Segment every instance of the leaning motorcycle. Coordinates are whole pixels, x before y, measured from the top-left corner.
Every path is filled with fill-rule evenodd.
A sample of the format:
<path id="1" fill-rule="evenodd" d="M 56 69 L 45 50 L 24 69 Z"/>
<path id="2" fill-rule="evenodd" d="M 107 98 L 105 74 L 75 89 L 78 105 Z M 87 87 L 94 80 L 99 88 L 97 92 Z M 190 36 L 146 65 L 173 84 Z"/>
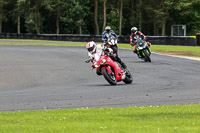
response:
<path id="1" fill-rule="evenodd" d="M 150 59 L 151 52 L 149 46 L 148 47 L 147 42 L 137 35 L 135 38 L 136 46 L 137 53 L 138 57 L 142 59 L 146 62 L 151 62 L 151 57 Z"/>
<path id="2" fill-rule="evenodd" d="M 105 35 L 107 39 L 106 42 L 106 43 L 109 48 L 115 45 L 117 46 L 117 42 L 118 42 L 117 38 L 111 34 L 107 33 Z"/>
<path id="3" fill-rule="evenodd" d="M 127 70 L 129 69 L 123 69 L 120 64 L 114 61 L 110 58 L 108 53 L 104 50 L 102 53 L 102 54 L 99 60 L 97 61 L 93 61 L 92 66 L 92 67 L 97 69 L 98 76 L 99 75 L 103 75 L 106 81 L 112 85 L 116 85 L 118 83 L 116 82 L 122 81 L 127 84 L 131 84 L 133 80 L 131 73 Z M 90 61 L 91 60 L 86 60 L 86 63 L 89 63 Z"/>

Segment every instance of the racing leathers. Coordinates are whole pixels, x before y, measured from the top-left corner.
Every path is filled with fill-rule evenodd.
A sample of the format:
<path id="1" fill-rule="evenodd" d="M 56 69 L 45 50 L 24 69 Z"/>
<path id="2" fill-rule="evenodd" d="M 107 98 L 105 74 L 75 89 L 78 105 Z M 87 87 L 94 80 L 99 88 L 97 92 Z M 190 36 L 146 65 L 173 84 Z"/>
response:
<path id="1" fill-rule="evenodd" d="M 90 58 L 91 62 L 95 61 L 99 61 L 101 55 L 103 51 L 103 48 L 106 52 L 110 53 L 109 56 L 111 58 L 113 58 L 111 59 L 121 64 L 117 58 L 113 53 L 113 50 L 110 48 L 108 48 L 100 44 L 99 44 L 97 45 L 96 46 L 96 51 L 93 53 L 88 52 L 89 60 Z M 100 75 L 98 72 L 97 70 L 97 75 Z"/>
<path id="2" fill-rule="evenodd" d="M 89 59 L 93 62 L 93 60 L 98 61 L 99 60 L 101 55 L 104 48 L 104 46 L 100 44 L 96 45 L 96 51 L 93 53 L 88 52 Z"/>
<path id="3" fill-rule="evenodd" d="M 102 40 L 104 44 L 105 45 L 108 38 L 107 39 L 106 34 L 110 34 L 117 38 L 117 36 L 113 30 L 108 31 L 110 32 L 104 31 L 102 34 Z"/>
<path id="4" fill-rule="evenodd" d="M 137 35 L 138 35 L 144 40 L 146 40 L 146 36 L 142 33 L 139 31 L 135 32 L 137 33 L 132 33 L 130 37 L 130 45 L 133 46 L 134 46 L 133 52 L 136 53 L 137 53 L 136 45 L 137 43 L 135 37 Z M 147 42 L 147 44 L 150 48 L 151 43 L 149 42 Z M 148 48 L 149 52 L 150 52 L 150 51 Z"/>

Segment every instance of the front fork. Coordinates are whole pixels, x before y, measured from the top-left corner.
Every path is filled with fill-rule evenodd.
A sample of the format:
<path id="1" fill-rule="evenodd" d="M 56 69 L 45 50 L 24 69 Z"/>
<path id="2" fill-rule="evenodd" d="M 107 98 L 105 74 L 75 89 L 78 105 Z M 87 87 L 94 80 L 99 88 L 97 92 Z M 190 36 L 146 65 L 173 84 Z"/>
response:
<path id="1" fill-rule="evenodd" d="M 150 56 L 151 52 L 150 47 L 148 45 L 147 50 Z"/>
<path id="2" fill-rule="evenodd" d="M 112 74 L 112 71 L 110 66 L 106 66 L 108 67 L 102 67 L 101 70 L 106 69 L 107 69 L 108 73 L 111 74 Z"/>

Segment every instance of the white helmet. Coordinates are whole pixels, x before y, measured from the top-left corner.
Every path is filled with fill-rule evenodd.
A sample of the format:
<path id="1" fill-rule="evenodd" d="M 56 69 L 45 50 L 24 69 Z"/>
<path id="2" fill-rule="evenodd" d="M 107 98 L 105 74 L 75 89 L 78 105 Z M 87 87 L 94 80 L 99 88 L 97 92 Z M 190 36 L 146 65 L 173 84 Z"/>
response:
<path id="1" fill-rule="evenodd" d="M 105 29 L 107 32 L 110 32 L 111 28 L 110 26 L 106 26 Z"/>
<path id="2" fill-rule="evenodd" d="M 136 34 L 138 30 L 137 27 L 132 27 L 131 30 L 131 32 Z"/>
<path id="3" fill-rule="evenodd" d="M 91 42 L 88 42 L 86 46 L 87 50 L 91 53 L 94 53 L 96 50 L 96 45 L 94 41 L 89 41 Z"/>

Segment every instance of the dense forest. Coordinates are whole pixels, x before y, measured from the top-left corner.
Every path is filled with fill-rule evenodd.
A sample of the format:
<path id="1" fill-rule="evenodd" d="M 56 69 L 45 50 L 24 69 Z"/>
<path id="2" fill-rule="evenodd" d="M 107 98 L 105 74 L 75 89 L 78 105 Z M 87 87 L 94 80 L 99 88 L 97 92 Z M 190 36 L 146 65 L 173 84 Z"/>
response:
<path id="1" fill-rule="evenodd" d="M 131 27 L 135 26 L 144 33 L 148 35 L 157 36 L 170 36 L 171 32 L 171 25 L 186 25 L 187 29 L 187 36 L 192 35 L 196 35 L 197 32 L 200 32 L 200 0 L 0 0 L 0 32 L 7 33 L 22 33 L 45 34 L 83 34 L 100 35 L 103 31 L 105 26 L 108 25 L 119 35 L 129 35 Z"/>

